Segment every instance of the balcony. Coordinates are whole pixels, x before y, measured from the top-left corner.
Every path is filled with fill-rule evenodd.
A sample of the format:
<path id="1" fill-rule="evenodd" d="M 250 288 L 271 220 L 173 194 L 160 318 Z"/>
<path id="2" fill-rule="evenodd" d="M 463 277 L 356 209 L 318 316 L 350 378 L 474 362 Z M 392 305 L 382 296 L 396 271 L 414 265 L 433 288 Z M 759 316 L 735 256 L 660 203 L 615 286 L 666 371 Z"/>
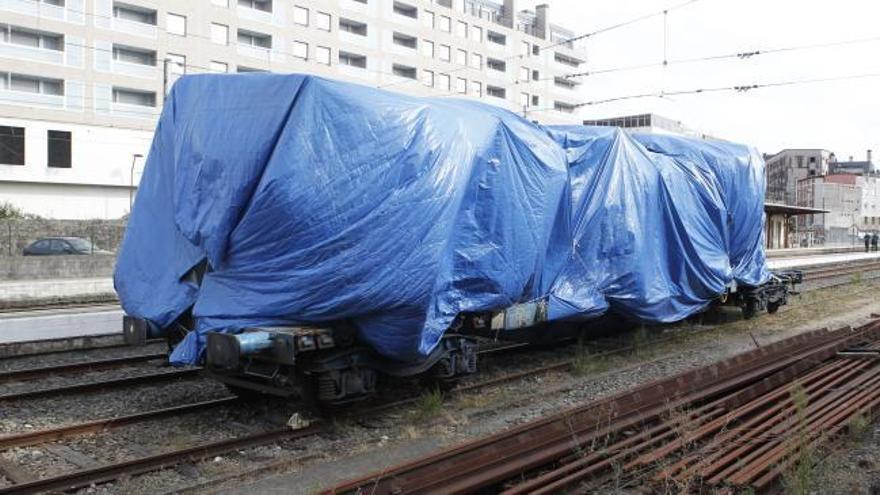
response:
<path id="1" fill-rule="evenodd" d="M 240 18 L 247 20 L 269 24 L 283 24 L 284 20 L 279 10 L 283 7 L 270 0 L 266 1 L 242 0 L 238 0 L 237 13 Z"/>
<path id="2" fill-rule="evenodd" d="M 161 72 L 157 65 L 147 65 L 114 60 L 112 63 L 112 72 L 123 75 L 134 77 L 149 79 L 155 79 Z"/>
<path id="3" fill-rule="evenodd" d="M 65 7 L 58 6 L 32 0 L 0 0 L 0 10 L 14 12 L 19 14 L 33 16 L 45 19 L 49 19 L 79 24 L 84 24 L 85 20 L 84 12 L 85 10 L 84 0 L 67 0 Z"/>
<path id="4" fill-rule="evenodd" d="M 149 24 L 133 21 L 117 18 L 111 18 L 109 28 L 115 31 L 153 39 L 157 38 L 158 29 L 156 25 Z"/>
<path id="5" fill-rule="evenodd" d="M 33 47 L 9 43 L 0 42 L 0 57 L 7 58 L 40 62 L 58 64 L 64 64 L 64 51 Z"/>
<path id="6" fill-rule="evenodd" d="M 239 55 L 251 58 L 253 58 L 268 62 L 282 63 L 284 60 L 283 54 L 274 51 L 270 48 L 266 48 L 258 46 L 241 43 L 237 43 L 236 48 Z"/>
<path id="7" fill-rule="evenodd" d="M 35 93 L 20 91 L 16 91 L 5 89 L 0 89 L 0 104 L 9 105 L 17 105 L 31 107 L 36 107 L 54 109 L 65 109 L 65 99 L 64 95 L 58 95 Z"/>
<path id="8" fill-rule="evenodd" d="M 147 119 L 153 119 L 158 117 L 159 110 L 154 107 L 131 104 L 112 102 L 110 107 L 111 115 L 128 118 Z"/>

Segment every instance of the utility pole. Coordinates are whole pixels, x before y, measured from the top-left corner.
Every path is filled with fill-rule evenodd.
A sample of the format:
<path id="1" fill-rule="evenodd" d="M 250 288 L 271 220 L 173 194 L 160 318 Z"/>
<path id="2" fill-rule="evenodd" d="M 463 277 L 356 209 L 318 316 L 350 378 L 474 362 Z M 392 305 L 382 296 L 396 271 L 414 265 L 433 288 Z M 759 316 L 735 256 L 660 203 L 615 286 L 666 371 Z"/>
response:
<path id="1" fill-rule="evenodd" d="M 134 172 L 137 159 L 144 156 L 140 154 L 133 154 L 132 158 L 132 162 L 130 172 L 130 191 L 129 189 L 130 203 L 129 214 L 130 216 L 133 206 L 133 202 L 134 180 Z"/>

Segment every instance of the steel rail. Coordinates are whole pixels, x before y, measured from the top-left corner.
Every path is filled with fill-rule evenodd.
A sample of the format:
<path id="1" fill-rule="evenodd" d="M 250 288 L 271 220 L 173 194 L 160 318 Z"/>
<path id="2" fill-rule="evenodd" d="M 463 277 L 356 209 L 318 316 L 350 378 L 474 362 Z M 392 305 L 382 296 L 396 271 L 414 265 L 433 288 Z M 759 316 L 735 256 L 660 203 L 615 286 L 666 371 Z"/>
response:
<path id="1" fill-rule="evenodd" d="M 19 495 L 40 493 L 57 490 L 72 490 L 91 485 L 115 480 L 124 475 L 135 475 L 158 470 L 184 462 L 204 459 L 232 451 L 283 441 L 287 441 L 314 435 L 327 431 L 327 426 L 322 423 L 315 423 L 307 427 L 295 430 L 288 428 L 277 429 L 240 437 L 208 443 L 136 459 L 73 472 L 30 482 L 0 488 L 0 495 Z"/>
<path id="2" fill-rule="evenodd" d="M 336 487 L 335 492 L 354 492 L 362 487 L 376 493 L 449 492 L 485 488 L 565 456 L 589 439 L 598 426 L 613 423 L 634 426 L 650 423 L 665 410 L 734 392 L 744 386 L 757 383 L 792 366 L 808 369 L 842 349 L 864 340 L 868 334 L 880 335 L 880 323 L 874 322 L 857 332 L 846 330 L 822 334 L 817 332 L 785 340 L 718 363 L 712 366 L 648 384 L 626 393 L 503 432 L 408 463 L 377 475 L 373 475 Z"/>
<path id="3" fill-rule="evenodd" d="M 167 353 L 163 352 L 161 353 L 153 353 L 88 361 L 68 363 L 52 366 L 28 368 L 23 369 L 0 372 L 0 383 L 30 379 L 75 371 L 108 369 L 121 367 L 130 364 L 134 364 L 167 358 Z"/>
<path id="4" fill-rule="evenodd" d="M 233 404 L 239 400 L 235 397 L 224 398 L 193 403 L 152 410 L 120 416 L 29 432 L 0 436 L 0 450 L 4 450 L 17 447 L 30 446 L 73 438 L 141 422 L 195 412 Z"/>
<path id="5" fill-rule="evenodd" d="M 6 402 L 20 400 L 27 400 L 62 395 L 99 390 L 136 385 L 196 376 L 202 370 L 199 368 L 186 368 L 139 375 L 135 376 L 94 382 L 78 383 L 35 390 L 29 390 L 21 392 L 16 392 L 0 395 L 0 402 Z"/>

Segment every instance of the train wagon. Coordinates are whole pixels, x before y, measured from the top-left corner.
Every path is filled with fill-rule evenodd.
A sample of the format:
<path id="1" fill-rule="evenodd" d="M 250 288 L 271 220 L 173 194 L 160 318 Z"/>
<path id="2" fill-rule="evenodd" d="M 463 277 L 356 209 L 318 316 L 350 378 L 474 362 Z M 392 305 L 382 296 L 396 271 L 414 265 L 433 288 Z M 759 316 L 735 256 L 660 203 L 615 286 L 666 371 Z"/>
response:
<path id="1" fill-rule="evenodd" d="M 560 340 L 608 313 L 638 323 L 655 324 L 679 321 L 716 304 L 738 305 L 748 317 L 784 305 L 799 274 L 769 272 L 763 249 L 764 162 L 753 147 L 669 136 L 631 135 L 614 128 L 540 126 L 501 108 L 470 100 L 413 97 L 304 74 L 187 75 L 176 82 L 163 108 L 118 259 L 114 280 L 125 314 L 123 328 L 129 343 L 160 337 L 168 340 L 173 365 L 197 365 L 238 393 L 256 392 L 342 404 L 371 396 L 383 376 L 425 376 L 446 381 L 475 372 L 479 340 Z"/>

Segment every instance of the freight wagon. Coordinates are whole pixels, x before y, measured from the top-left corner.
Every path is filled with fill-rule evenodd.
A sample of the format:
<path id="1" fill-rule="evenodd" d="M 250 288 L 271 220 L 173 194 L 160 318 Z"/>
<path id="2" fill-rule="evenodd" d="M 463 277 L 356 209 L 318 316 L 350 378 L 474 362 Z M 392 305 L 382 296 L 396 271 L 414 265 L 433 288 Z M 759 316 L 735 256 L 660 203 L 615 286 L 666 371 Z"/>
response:
<path id="1" fill-rule="evenodd" d="M 617 128 L 541 127 L 502 109 L 472 101 L 416 98 L 310 76 L 250 74 L 185 76 L 176 83 L 163 110 L 119 256 L 114 280 L 124 311 L 124 334 L 131 344 L 159 337 L 168 340 L 172 364 L 203 365 L 207 373 L 237 392 L 311 398 L 325 404 L 342 404 L 372 396 L 382 376 L 423 377 L 446 382 L 475 372 L 479 344 L 484 341 L 545 342 L 573 339 L 605 314 L 648 325 L 679 321 L 716 305 L 738 306 L 746 318 L 784 306 L 801 276 L 796 272 L 769 273 L 763 250 L 764 164 L 758 152 L 746 146 L 673 137 L 625 134 Z"/>

